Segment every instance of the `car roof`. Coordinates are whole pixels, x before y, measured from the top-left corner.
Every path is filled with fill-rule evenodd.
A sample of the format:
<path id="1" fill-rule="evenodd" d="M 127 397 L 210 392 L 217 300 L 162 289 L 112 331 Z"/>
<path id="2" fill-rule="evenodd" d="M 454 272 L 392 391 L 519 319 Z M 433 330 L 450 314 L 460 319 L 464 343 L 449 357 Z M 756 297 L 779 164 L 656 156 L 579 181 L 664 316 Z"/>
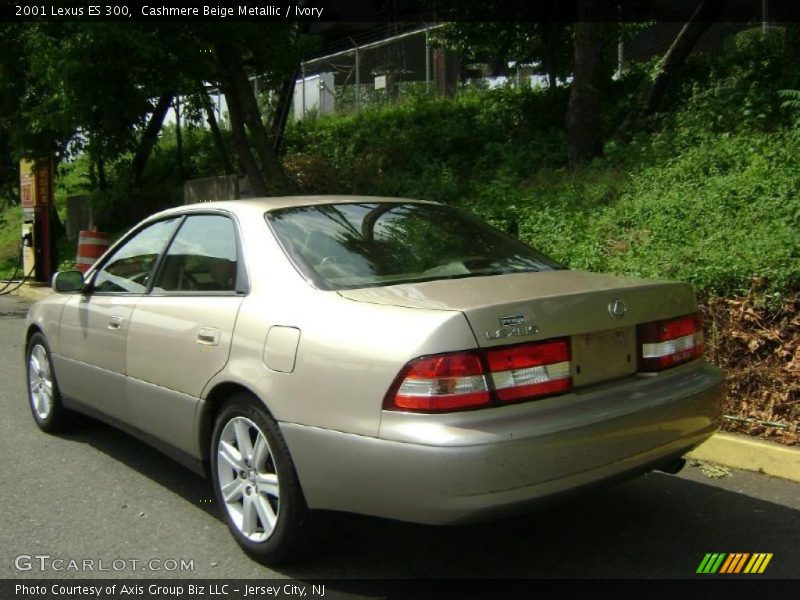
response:
<path id="1" fill-rule="evenodd" d="M 305 195 L 299 196 L 264 197 L 257 198 L 196 203 L 174 207 L 160 212 L 150 217 L 151 219 L 160 218 L 174 214 L 178 214 L 208 210 L 223 210 L 239 214 L 261 213 L 294 206 L 353 203 L 417 203 L 436 204 L 428 201 L 391 197 L 366 196 L 350 195 Z"/>

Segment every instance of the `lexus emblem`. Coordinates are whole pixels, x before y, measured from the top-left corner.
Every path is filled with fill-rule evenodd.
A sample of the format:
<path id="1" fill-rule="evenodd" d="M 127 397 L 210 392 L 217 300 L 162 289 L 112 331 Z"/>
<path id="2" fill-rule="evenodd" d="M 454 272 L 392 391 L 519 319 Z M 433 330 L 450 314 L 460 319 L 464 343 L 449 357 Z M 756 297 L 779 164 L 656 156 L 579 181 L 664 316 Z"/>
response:
<path id="1" fill-rule="evenodd" d="M 611 317 L 615 319 L 621 319 L 626 313 L 628 309 L 625 303 L 620 299 L 616 298 L 611 301 L 608 305 L 608 311 Z"/>

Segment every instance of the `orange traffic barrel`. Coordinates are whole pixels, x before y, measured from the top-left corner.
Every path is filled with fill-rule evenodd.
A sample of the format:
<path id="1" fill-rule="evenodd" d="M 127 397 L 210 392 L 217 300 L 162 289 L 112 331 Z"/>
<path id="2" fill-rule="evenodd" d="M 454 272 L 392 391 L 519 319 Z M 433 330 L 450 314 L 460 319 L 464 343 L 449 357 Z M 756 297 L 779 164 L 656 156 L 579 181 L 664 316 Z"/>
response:
<path id="1" fill-rule="evenodd" d="M 108 233 L 84 230 L 79 232 L 78 248 L 76 260 L 76 269 L 82 272 L 86 272 L 107 249 L 109 245 Z"/>

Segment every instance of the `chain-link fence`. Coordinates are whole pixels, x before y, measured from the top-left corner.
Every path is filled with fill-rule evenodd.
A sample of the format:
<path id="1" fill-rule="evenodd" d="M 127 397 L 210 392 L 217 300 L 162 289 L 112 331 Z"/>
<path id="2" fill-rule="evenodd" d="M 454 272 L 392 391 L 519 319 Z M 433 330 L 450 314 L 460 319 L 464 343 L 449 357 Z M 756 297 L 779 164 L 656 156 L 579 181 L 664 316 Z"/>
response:
<path id="1" fill-rule="evenodd" d="M 444 51 L 431 47 L 431 34 L 434 27 L 425 27 L 378 41 L 309 60 L 301 63 L 301 76 L 296 82 L 294 94 L 293 111 L 295 120 L 310 115 L 353 112 L 369 106 L 374 106 L 392 102 L 398 98 L 431 93 L 436 87 L 437 55 Z"/>
<path id="2" fill-rule="evenodd" d="M 373 42 L 301 62 L 301 74 L 295 85 L 293 104 L 293 118 L 298 119 L 310 116 L 350 113 L 368 107 L 377 106 L 420 95 L 451 93 L 467 82 L 474 86 L 492 87 L 501 83 L 518 86 L 523 80 L 533 87 L 546 87 L 547 81 L 540 65 L 515 65 L 508 77 L 490 78 L 475 65 L 463 64 L 458 55 L 433 43 L 435 26 L 428 26 Z M 643 26 L 636 34 L 609 51 L 614 52 L 618 65 L 618 73 L 633 63 L 644 62 L 664 55 L 675 40 L 684 24 L 680 22 L 660 22 Z M 720 22 L 712 24 L 693 49 L 693 54 L 715 55 L 723 51 L 728 40 L 738 33 L 759 27 L 764 31 L 781 26 L 763 21 L 760 14 L 753 14 L 753 22 Z"/>

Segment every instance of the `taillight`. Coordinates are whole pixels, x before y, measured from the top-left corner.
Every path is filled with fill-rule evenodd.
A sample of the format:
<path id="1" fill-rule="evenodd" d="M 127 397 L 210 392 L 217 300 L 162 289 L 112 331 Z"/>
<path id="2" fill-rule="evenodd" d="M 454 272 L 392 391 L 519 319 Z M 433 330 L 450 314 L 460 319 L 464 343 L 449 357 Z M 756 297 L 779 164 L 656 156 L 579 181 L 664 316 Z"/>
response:
<path id="1" fill-rule="evenodd" d="M 563 339 L 490 350 L 486 353 L 498 401 L 507 402 L 565 392 L 571 387 L 570 364 L 570 354 L 568 342 Z"/>
<path id="2" fill-rule="evenodd" d="M 385 408 L 427 412 L 464 409 L 489 404 L 490 398 L 481 358 L 477 353 L 465 352 L 419 358 L 409 363 L 403 370 L 386 398 Z"/>
<path id="3" fill-rule="evenodd" d="M 672 367 L 695 359 L 703 355 L 704 347 L 704 338 L 702 320 L 700 314 L 695 314 L 672 319 L 638 325 L 639 355 L 639 371 L 657 371 Z"/>
<path id="4" fill-rule="evenodd" d="M 453 411 L 491 405 L 495 402 L 506 403 L 563 393 L 571 389 L 570 362 L 570 348 L 567 338 L 480 351 L 471 351 L 424 357 L 412 361 L 401 371 L 384 400 L 384 409 L 426 412 Z M 494 390 L 489 388 L 484 365 L 488 365 Z"/>

